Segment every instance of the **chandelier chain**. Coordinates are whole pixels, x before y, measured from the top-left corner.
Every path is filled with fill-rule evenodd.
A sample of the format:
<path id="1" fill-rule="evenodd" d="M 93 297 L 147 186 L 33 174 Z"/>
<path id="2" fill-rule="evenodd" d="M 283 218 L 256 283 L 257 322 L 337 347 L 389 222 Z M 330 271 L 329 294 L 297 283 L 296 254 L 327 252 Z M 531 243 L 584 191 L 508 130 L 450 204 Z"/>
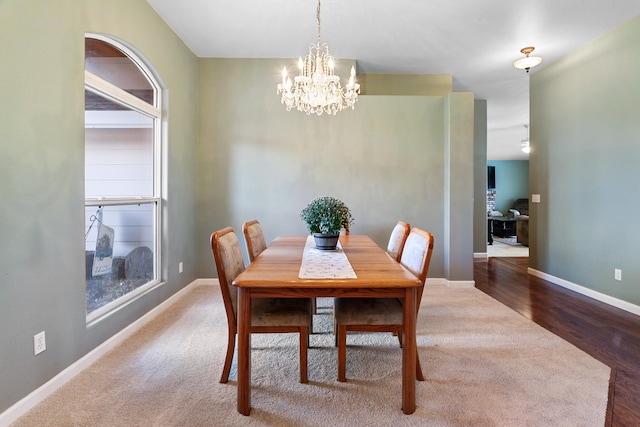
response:
<path id="1" fill-rule="evenodd" d="M 317 26 L 318 42 L 318 46 L 320 46 L 321 40 L 321 31 L 320 14 L 321 2 L 322 1 L 318 0 L 317 11 Z"/>

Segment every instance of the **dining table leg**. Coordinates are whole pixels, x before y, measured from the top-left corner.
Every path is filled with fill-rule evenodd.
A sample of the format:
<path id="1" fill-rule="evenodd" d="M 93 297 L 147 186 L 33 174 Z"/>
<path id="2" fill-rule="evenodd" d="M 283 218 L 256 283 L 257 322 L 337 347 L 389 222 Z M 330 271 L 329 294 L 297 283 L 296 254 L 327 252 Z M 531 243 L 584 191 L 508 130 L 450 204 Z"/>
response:
<path id="1" fill-rule="evenodd" d="M 238 341 L 237 378 L 237 409 L 240 414 L 249 416 L 251 408 L 251 389 L 250 385 L 251 377 L 251 357 L 250 353 L 251 349 L 251 300 L 249 290 L 241 287 L 238 290 L 237 329 Z"/>
<path id="2" fill-rule="evenodd" d="M 405 299 L 403 306 L 403 313 L 404 333 L 405 341 L 403 346 L 402 369 L 402 409 L 405 414 L 412 414 L 416 408 L 416 366 L 417 354 L 416 331 L 416 287 L 406 288 Z"/>

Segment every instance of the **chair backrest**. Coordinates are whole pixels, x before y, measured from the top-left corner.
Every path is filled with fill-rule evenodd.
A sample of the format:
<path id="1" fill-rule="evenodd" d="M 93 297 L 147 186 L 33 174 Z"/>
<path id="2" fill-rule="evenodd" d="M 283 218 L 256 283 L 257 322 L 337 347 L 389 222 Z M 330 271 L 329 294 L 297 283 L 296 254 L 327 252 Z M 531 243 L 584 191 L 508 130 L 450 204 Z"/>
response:
<path id="1" fill-rule="evenodd" d="M 244 261 L 237 235 L 231 227 L 227 227 L 211 234 L 211 245 L 226 312 L 228 320 L 230 324 L 236 325 L 237 311 L 237 288 L 231 284 L 235 279 L 245 268 Z"/>
<path id="2" fill-rule="evenodd" d="M 415 275 L 421 282 L 418 292 L 417 302 L 419 306 L 422 296 L 424 286 L 428 272 L 429 266 L 434 244 L 434 238 L 431 233 L 413 226 L 406 240 L 400 261 L 401 264 Z"/>
<path id="3" fill-rule="evenodd" d="M 398 221 L 398 223 L 394 227 L 391 233 L 386 251 L 392 258 L 399 262 L 401 257 L 406 240 L 410 232 L 410 224 L 402 221 Z"/>
<path id="4" fill-rule="evenodd" d="M 245 241 L 250 262 L 253 262 L 256 257 L 262 253 L 267 247 L 262 228 L 260 224 L 257 220 L 253 220 L 243 223 L 243 233 Z"/>

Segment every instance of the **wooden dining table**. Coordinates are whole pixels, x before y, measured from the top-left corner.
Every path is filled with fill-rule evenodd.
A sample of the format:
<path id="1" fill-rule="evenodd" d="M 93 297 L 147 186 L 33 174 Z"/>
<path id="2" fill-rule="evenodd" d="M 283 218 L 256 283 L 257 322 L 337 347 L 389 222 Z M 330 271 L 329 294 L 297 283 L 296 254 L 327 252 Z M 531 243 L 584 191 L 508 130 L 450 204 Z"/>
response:
<path id="1" fill-rule="evenodd" d="M 344 278 L 300 279 L 299 274 L 307 236 L 278 236 L 235 280 L 232 284 L 238 287 L 238 320 L 237 403 L 238 412 L 249 416 L 251 408 L 251 352 L 250 316 L 251 299 L 258 298 L 340 297 L 344 298 L 379 297 L 396 297 L 404 299 L 403 316 L 405 342 L 402 348 L 402 409 L 405 414 L 414 413 L 416 406 L 416 306 L 417 290 L 420 283 L 419 279 L 394 260 L 370 238 L 364 235 L 341 235 L 340 240 L 341 249 L 345 253 L 357 277 L 353 278 Z"/>

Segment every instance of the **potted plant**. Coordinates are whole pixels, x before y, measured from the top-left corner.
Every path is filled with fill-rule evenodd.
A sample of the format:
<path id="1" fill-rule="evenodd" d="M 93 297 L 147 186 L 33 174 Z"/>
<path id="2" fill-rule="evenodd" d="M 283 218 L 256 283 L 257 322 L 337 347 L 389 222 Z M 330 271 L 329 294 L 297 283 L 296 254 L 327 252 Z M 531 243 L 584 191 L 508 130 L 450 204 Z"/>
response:
<path id="1" fill-rule="evenodd" d="M 301 211 L 300 216 L 307 224 L 308 231 L 314 235 L 317 249 L 328 250 L 332 250 L 336 248 L 340 232 L 343 228 L 347 229 L 353 222 L 353 218 L 350 210 L 345 203 L 333 197 L 326 196 L 316 198 L 312 201 Z"/>

